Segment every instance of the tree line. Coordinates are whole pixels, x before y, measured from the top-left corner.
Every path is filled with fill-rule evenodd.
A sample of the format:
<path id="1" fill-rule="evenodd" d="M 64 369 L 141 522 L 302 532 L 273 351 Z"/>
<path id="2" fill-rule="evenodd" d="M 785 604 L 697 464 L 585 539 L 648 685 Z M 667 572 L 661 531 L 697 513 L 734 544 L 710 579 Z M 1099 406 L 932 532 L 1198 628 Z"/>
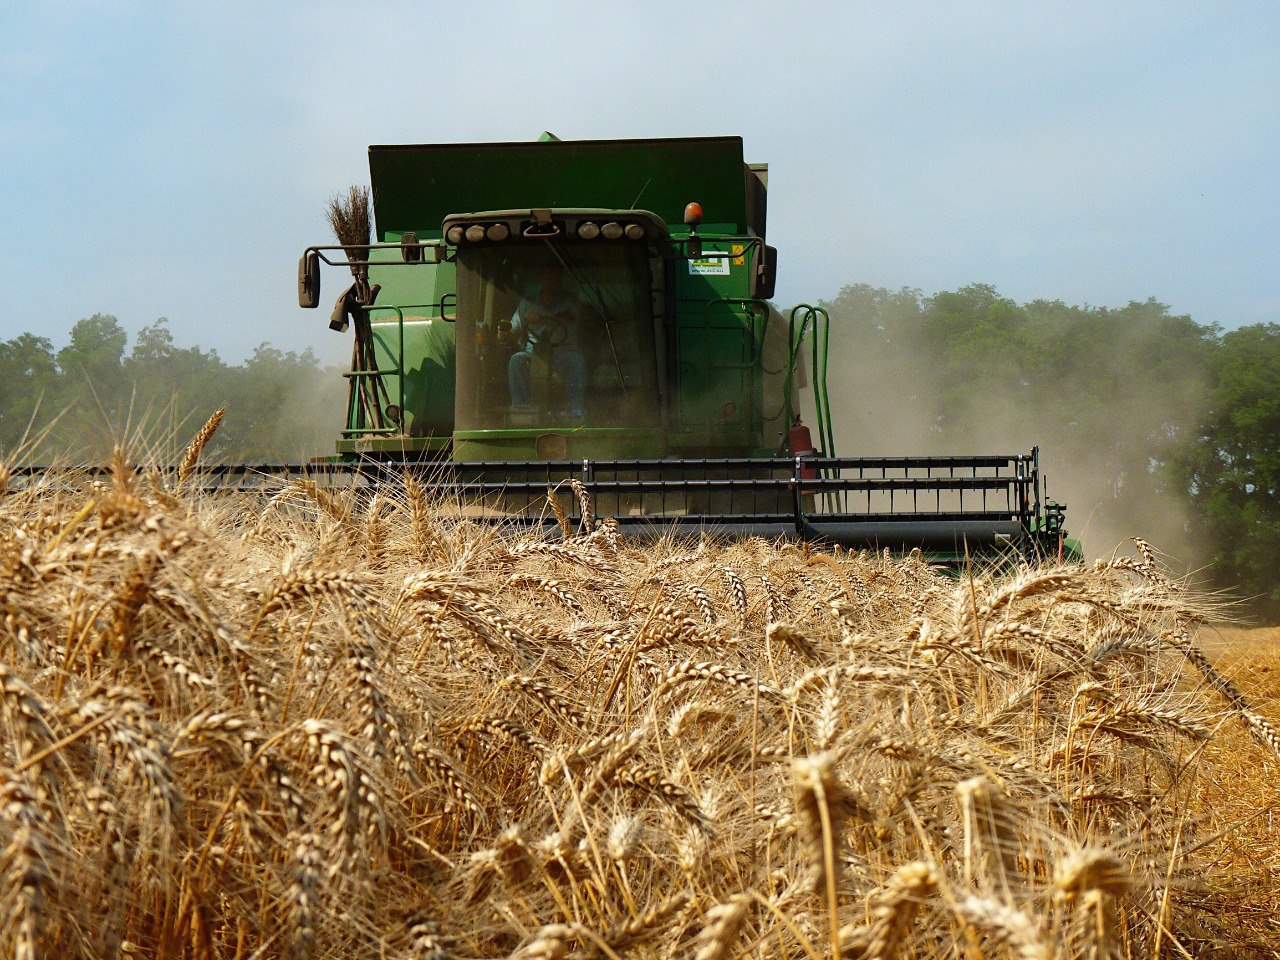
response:
<path id="1" fill-rule="evenodd" d="M 1280 616 L 1280 324 L 1223 330 L 1174 313 L 1153 299 L 1112 309 L 1044 300 L 1018 303 L 979 283 L 929 296 L 911 288 L 892 290 L 857 283 L 824 304 L 833 317 L 829 385 L 840 454 L 1015 453 L 1039 444 L 1052 498 L 1067 501 L 1069 525 L 1091 555 L 1108 551 L 1127 536 L 1143 535 L 1201 578 L 1247 598 L 1258 616 Z M 285 352 L 263 343 L 242 363 L 227 363 L 214 352 L 176 345 L 164 319 L 140 330 L 131 341 L 115 317 L 98 314 L 75 323 L 65 347 L 29 333 L 0 343 L 0 451 L 29 459 L 100 460 L 119 441 L 166 456 L 218 406 L 229 407 L 211 455 L 234 460 L 296 460 L 330 452 L 342 417 L 345 383 L 310 351 Z"/>
<path id="2" fill-rule="evenodd" d="M 163 458 L 173 452 L 165 446 L 180 445 L 218 406 L 228 408 L 210 454 L 229 459 L 258 461 L 303 459 L 330 451 L 343 415 L 344 387 L 338 370 L 325 368 L 312 351 L 282 351 L 263 342 L 241 363 L 226 363 L 213 351 L 177 346 L 164 318 L 140 330 L 129 345 L 127 333 L 114 316 L 98 314 L 75 323 L 66 346 L 56 350 L 48 338 L 27 334 L 0 343 L 0 451 L 30 460 L 100 461 L 120 441 Z"/>

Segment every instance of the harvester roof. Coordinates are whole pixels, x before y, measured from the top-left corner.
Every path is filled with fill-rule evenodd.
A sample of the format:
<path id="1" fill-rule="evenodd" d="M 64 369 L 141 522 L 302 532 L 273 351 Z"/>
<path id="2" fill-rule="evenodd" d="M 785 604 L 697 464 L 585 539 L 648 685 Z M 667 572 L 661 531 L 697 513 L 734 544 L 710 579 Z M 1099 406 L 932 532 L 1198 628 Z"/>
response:
<path id="1" fill-rule="evenodd" d="M 748 229 L 746 174 L 741 137 L 695 138 L 405 145 L 375 145 L 368 148 L 378 238 L 410 230 L 426 237 L 437 233 L 447 214 L 504 209 L 559 208 L 650 209 L 668 224 L 682 224 L 685 204 L 696 199 L 707 212 L 707 222 L 740 233 Z"/>

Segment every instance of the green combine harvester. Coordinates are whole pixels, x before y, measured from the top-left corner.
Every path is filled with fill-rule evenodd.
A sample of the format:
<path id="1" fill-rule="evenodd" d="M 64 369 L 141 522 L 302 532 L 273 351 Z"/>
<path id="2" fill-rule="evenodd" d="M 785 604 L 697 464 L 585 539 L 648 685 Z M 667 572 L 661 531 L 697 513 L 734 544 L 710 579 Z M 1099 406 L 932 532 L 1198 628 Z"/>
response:
<path id="1" fill-rule="evenodd" d="M 331 327 L 355 332 L 346 419 L 335 453 L 319 469 L 368 481 L 410 470 L 424 473 L 464 511 L 525 524 L 555 524 L 545 509 L 547 491 L 572 479 L 592 494 L 598 516 L 615 518 L 622 532 L 786 536 L 857 547 L 923 550 L 941 560 L 1006 552 L 1059 557 L 1077 550 L 1064 534 L 1062 506 L 1043 500 L 1038 453 L 987 456 L 860 458 L 837 455 L 827 394 L 828 313 L 819 306 L 799 305 L 785 317 L 771 308 L 778 258 L 766 241 L 768 165 L 744 163 L 740 137 L 565 142 L 545 133 L 538 142 L 373 146 L 369 148 L 374 234 L 305 249 L 298 267 L 299 304 L 310 309 L 320 305 L 322 265 L 345 267 L 353 280 L 334 306 Z M 811 403 L 816 439 L 800 417 L 800 397 Z"/>

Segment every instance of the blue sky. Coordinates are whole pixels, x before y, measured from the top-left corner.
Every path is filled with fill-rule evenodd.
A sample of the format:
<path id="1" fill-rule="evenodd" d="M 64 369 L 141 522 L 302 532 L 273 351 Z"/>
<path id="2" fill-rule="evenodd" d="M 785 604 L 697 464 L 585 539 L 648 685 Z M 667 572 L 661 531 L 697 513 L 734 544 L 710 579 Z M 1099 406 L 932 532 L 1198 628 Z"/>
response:
<path id="1" fill-rule="evenodd" d="M 166 315 L 179 342 L 211 346 L 235 360 L 266 339 L 283 348 L 315 347 L 336 360 L 349 348 L 317 312 L 296 309 L 293 272 L 302 247 L 328 239 L 320 211 L 326 196 L 352 182 L 366 182 L 369 143 L 530 139 L 546 128 L 565 138 L 741 134 L 749 159 L 771 163 L 770 238 L 780 249 L 779 301 L 832 297 L 846 282 L 945 290 L 972 281 L 991 282 L 1008 296 L 1110 305 L 1153 296 L 1201 321 L 1229 326 L 1280 319 L 1280 7 L 1273 3 L 950 3 L 940 4 L 668 3 L 243 3 L 7 2 L 0 7 L 0 259 L 11 292 L 0 303 L 0 339 L 30 329 L 61 343 L 74 320 L 98 311 L 116 314 L 130 331 Z"/>

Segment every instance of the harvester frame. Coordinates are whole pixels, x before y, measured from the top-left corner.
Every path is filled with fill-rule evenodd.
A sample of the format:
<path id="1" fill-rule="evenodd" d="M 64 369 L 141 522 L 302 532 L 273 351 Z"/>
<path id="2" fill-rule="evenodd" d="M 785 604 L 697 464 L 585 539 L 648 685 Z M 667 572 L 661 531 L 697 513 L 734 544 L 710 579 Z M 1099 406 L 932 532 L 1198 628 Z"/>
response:
<path id="1" fill-rule="evenodd" d="M 556 526 L 546 497 L 570 482 L 625 534 L 701 533 L 814 540 L 860 548 L 925 549 L 935 560 L 958 562 L 973 554 L 1063 557 L 1077 548 L 1064 536 L 1062 507 L 1044 499 L 1038 449 L 1015 455 L 838 457 L 826 381 L 831 319 L 823 307 L 801 304 L 790 311 L 774 371 L 766 361 L 769 341 L 781 341 L 785 321 L 771 307 L 778 255 L 765 241 L 768 166 L 742 163 L 740 138 L 564 142 L 546 133 L 537 143 L 370 146 L 377 242 L 309 246 L 298 263 L 299 304 L 319 306 L 320 265 L 349 267 L 357 282 L 337 299 L 330 326 L 356 331 L 347 413 L 335 456 L 312 467 L 334 483 L 370 484 L 404 472 L 430 477 L 432 490 L 463 514 L 502 519 L 515 529 Z M 502 319 L 525 310 L 531 265 L 537 258 L 570 279 L 582 309 L 575 322 L 603 328 L 616 384 L 615 405 L 646 389 L 652 417 L 603 423 L 615 410 L 569 416 L 519 407 L 512 373 L 510 412 L 498 403 L 506 390 L 495 365 L 505 359 Z M 615 335 L 629 289 L 635 290 L 640 337 L 619 348 Z M 255 474 L 234 468 L 220 481 L 250 488 L 292 465 L 263 466 Z M 808 374 L 818 436 L 815 443 L 799 416 L 799 380 Z M 636 351 L 651 350 L 649 381 L 624 369 Z M 625 260 L 631 263 L 632 288 L 604 286 Z M 568 378 L 557 389 L 569 400 Z"/>

